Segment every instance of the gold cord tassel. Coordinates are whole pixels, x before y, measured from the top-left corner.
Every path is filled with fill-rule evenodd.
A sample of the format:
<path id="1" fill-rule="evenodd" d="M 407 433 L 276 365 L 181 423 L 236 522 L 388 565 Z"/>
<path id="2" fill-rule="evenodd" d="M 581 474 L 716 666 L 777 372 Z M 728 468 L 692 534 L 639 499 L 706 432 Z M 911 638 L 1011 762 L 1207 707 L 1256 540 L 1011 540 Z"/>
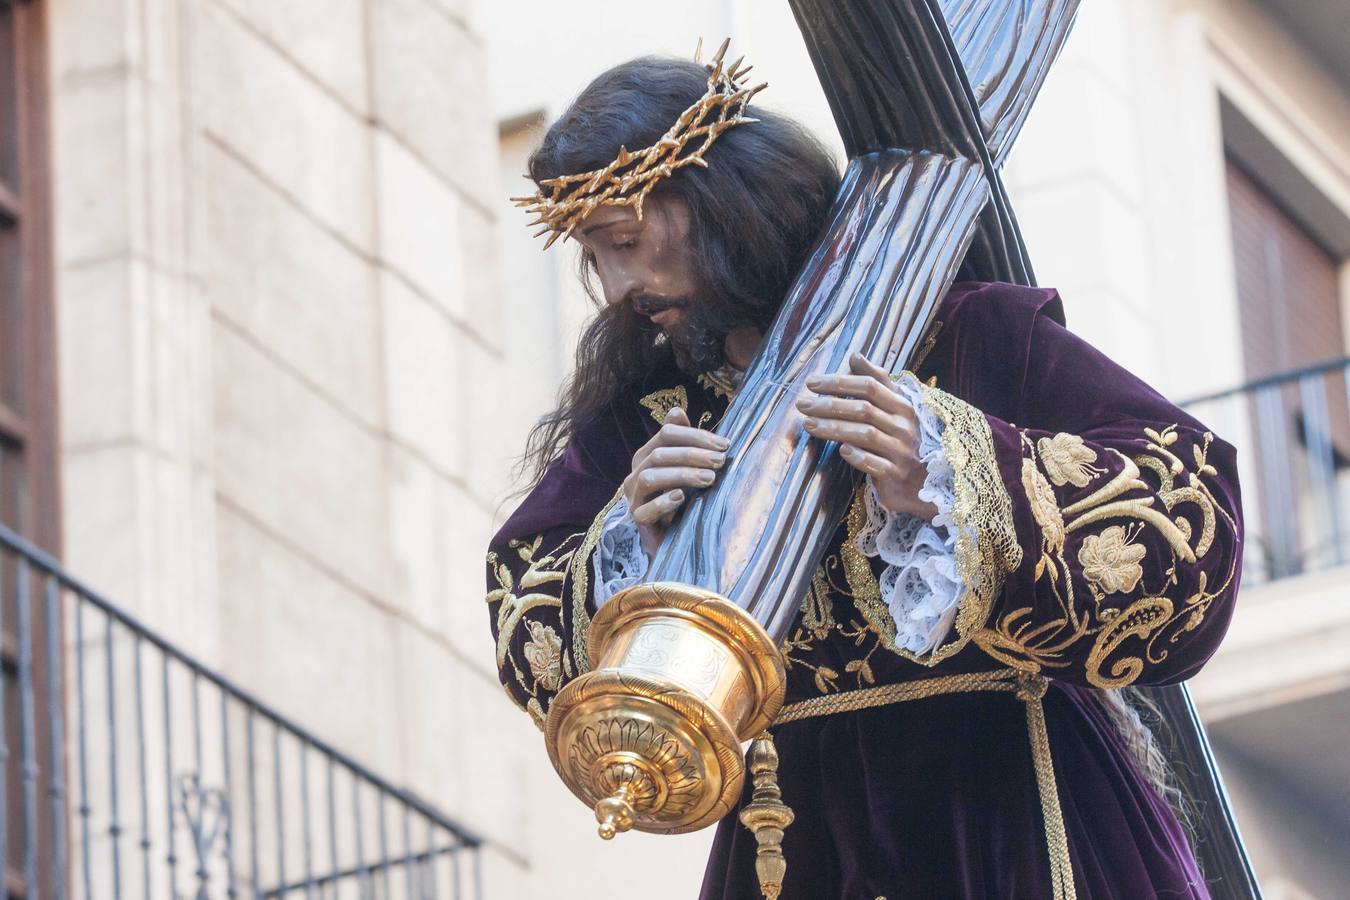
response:
<path id="1" fill-rule="evenodd" d="M 794 813 L 783 801 L 777 778 L 779 757 L 771 735 L 767 731 L 752 741 L 747 756 L 747 764 L 753 779 L 752 801 L 740 812 L 740 822 L 753 833 L 758 845 L 755 867 L 764 900 L 777 900 L 781 892 L 787 864 L 781 847 L 785 829 L 793 822 Z"/>

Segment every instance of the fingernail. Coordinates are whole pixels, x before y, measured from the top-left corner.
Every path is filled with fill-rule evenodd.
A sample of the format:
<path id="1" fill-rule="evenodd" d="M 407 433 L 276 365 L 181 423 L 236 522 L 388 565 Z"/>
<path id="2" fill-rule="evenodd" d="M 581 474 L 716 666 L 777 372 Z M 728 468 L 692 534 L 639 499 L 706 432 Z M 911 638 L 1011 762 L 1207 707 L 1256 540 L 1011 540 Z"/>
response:
<path id="1" fill-rule="evenodd" d="M 840 454 L 847 458 L 851 458 L 854 452 L 852 447 L 847 445 L 840 446 Z"/>
<path id="2" fill-rule="evenodd" d="M 716 444 L 723 449 L 729 448 L 731 443 L 729 439 L 720 436 L 716 436 Z"/>
<path id="3" fill-rule="evenodd" d="M 700 473 L 699 478 L 700 483 L 706 485 L 710 484 L 714 481 L 715 475 L 713 472 L 707 471 L 706 470 Z"/>
<path id="4" fill-rule="evenodd" d="M 670 495 L 673 502 L 681 502 L 684 498 L 684 493 L 680 490 L 675 490 Z"/>
<path id="5" fill-rule="evenodd" d="M 811 398 L 803 397 L 797 401 L 796 405 L 799 409 L 804 410 L 809 407 L 812 401 Z"/>
<path id="6" fill-rule="evenodd" d="M 804 427 L 809 430 L 815 429 L 818 425 L 818 421 L 813 418 L 808 418 L 804 420 Z"/>
<path id="7" fill-rule="evenodd" d="M 726 456 L 720 453 L 714 455 L 712 459 L 712 465 L 719 467 L 725 464 Z"/>
<path id="8" fill-rule="evenodd" d="M 808 387 L 813 389 L 824 383 L 824 377 L 816 375 L 818 376 L 810 376 L 805 382 Z"/>

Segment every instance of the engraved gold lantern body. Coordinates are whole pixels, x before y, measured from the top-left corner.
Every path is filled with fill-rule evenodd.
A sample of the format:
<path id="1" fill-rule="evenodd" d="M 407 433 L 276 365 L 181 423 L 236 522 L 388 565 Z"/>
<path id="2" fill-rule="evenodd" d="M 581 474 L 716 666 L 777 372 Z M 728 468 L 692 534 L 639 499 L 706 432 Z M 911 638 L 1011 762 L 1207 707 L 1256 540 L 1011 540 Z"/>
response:
<path id="1" fill-rule="evenodd" d="M 784 666 L 776 644 L 747 612 L 712 591 L 675 583 L 639 584 L 616 595 L 597 612 L 588 637 L 593 670 L 569 683 L 553 700 L 546 723 L 546 742 L 553 766 L 574 794 L 595 809 L 601 838 L 632 828 L 653 833 L 683 833 L 704 827 L 726 816 L 739 799 L 745 775 L 741 744 L 765 730 L 782 705 L 785 683 Z"/>

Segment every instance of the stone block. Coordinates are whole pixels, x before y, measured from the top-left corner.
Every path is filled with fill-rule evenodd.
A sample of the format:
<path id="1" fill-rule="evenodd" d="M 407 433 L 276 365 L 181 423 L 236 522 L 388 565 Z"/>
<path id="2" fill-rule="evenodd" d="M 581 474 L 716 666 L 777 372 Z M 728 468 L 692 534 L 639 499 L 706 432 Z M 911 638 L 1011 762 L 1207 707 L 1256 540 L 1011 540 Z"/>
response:
<path id="1" fill-rule="evenodd" d="M 1068 305 L 1072 306 L 1076 292 L 1095 289 L 1109 289 L 1141 315 L 1149 311 L 1152 267 L 1147 241 L 1147 227 L 1140 213 L 1123 201 L 1113 186 L 1098 178 L 1085 176 L 1036 187 L 1016 188 L 1010 191 L 1040 284 L 1061 289 Z"/>
<path id="2" fill-rule="evenodd" d="M 201 7 L 195 42 L 199 123 L 211 140 L 228 147 L 315 218 L 366 253 L 372 251 L 373 235 L 371 144 L 366 123 L 296 67 L 274 47 L 242 26 L 233 15 L 209 4 Z"/>
<path id="3" fill-rule="evenodd" d="M 481 86 L 485 84 L 487 62 L 481 42 L 471 37 L 460 23 L 427 0 L 371 0 L 372 87 L 377 121 L 397 134 L 446 179 L 491 209 L 495 150 L 495 136 L 488 93 Z"/>
<path id="4" fill-rule="evenodd" d="M 450 808 L 450 813 L 486 836 L 506 846 L 529 847 L 527 827 L 530 815 L 529 777 L 525 774 L 529 765 L 541 759 L 548 766 L 540 734 L 528 715 L 517 708 L 506 698 L 498 682 L 466 669 L 457 684 L 471 729 L 461 722 L 459 738 L 463 760 L 460 775 L 462 782 L 457 802 Z"/>
<path id="5" fill-rule="evenodd" d="M 472 495 L 489 508 L 497 506 L 510 491 L 514 464 L 525 444 L 526 436 L 538 413 L 528 396 L 518 396 L 509 389 L 510 379 L 507 362 L 493 350 L 486 348 L 478 341 L 466 339 L 460 343 L 457 361 L 461 383 L 480 386 L 466 393 L 461 416 L 463 427 L 459 434 L 465 462 L 466 482 Z"/>
<path id="6" fill-rule="evenodd" d="M 537 895 L 530 892 L 529 887 L 532 867 L 527 859 L 515 854 L 527 848 L 514 848 L 508 853 L 505 849 L 489 843 L 480 850 L 480 863 L 482 871 L 482 897 L 507 897 L 533 900 Z M 472 887 L 466 882 L 462 882 L 462 896 L 474 896 Z M 557 881 L 552 892 L 544 896 L 557 896 Z"/>
<path id="7" fill-rule="evenodd" d="M 97 590 L 135 610 L 135 599 L 141 596 L 147 574 L 143 567 L 146 533 L 137 495 L 145 465 L 144 452 L 123 444 L 64 453 L 62 461 L 62 494 L 67 500 L 63 507 L 63 560 L 70 570 Z"/>
<path id="8" fill-rule="evenodd" d="M 385 270 L 380 275 L 380 290 L 384 316 L 383 324 L 385 401 L 389 432 L 396 439 L 423 456 L 432 467 L 444 473 L 462 473 L 464 452 L 461 442 L 470 440 L 460 406 L 465 396 L 474 393 L 475 380 L 462 380 L 461 356 L 463 341 L 456 326 L 426 298 L 415 293 L 397 276 Z"/>
<path id="9" fill-rule="evenodd" d="M 66 447 L 125 440 L 144 435 L 148 371 L 144 363 L 146 322 L 140 299 L 148 273 L 143 262 L 120 256 L 58 272 L 58 291 L 61 301 L 57 306 L 61 409 L 61 443 Z"/>
<path id="10" fill-rule="evenodd" d="M 62 457 L 63 495 L 79 500 L 63 508 L 64 560 L 66 567 L 121 609 L 150 624 L 161 634 L 202 659 L 213 660 L 216 634 L 199 623 L 213 619 L 216 591 L 213 568 L 214 537 L 208 510 L 201 499 L 210 493 L 209 482 L 189 465 L 128 441 L 67 451 Z"/>
<path id="11" fill-rule="evenodd" d="M 225 502 L 239 506 L 294 549 L 377 598 L 386 594 L 388 569 L 386 492 L 383 485 L 384 445 L 378 436 L 310 388 L 226 324 L 215 322 L 212 334 L 214 377 L 214 451 L 218 491 Z"/>
<path id="12" fill-rule="evenodd" d="M 486 214 L 476 206 L 465 204 L 460 207 L 461 217 L 460 237 L 463 258 L 467 263 L 462 270 L 463 305 L 468 325 L 492 347 L 501 347 L 515 335 L 520 323 L 506 316 L 503 307 L 502 275 L 512 271 L 499 262 L 498 220 Z M 511 225 L 521 228 L 527 219 L 516 219 L 512 214 L 521 210 L 508 210 L 507 215 Z M 537 253 L 542 246 L 541 242 L 534 248 Z"/>
<path id="13" fill-rule="evenodd" d="M 496 677 L 484 594 L 484 558 L 491 531 L 491 514 L 444 475 L 434 471 L 418 457 L 396 446 L 389 450 L 390 543 L 393 568 L 393 586 L 389 599 L 425 629 L 445 640 L 460 659 L 486 676 Z"/>
<path id="14" fill-rule="evenodd" d="M 1062 62 L 1052 69 L 1012 151 L 1006 168 L 1007 178 L 1021 188 L 1032 188 L 1090 176 L 1112 187 L 1126 204 L 1137 208 L 1144 200 L 1139 147 L 1139 134 L 1126 96 L 1103 79 L 1095 70 L 1079 62 Z"/>
<path id="15" fill-rule="evenodd" d="M 138 33 L 133 12 L 139 5 L 122 0 L 70 0 L 52 5 L 48 9 L 51 57 L 50 62 L 51 71 L 58 81 L 73 74 L 133 66 L 138 56 Z"/>
<path id="16" fill-rule="evenodd" d="M 202 189 L 206 238 L 202 246 L 204 293 L 216 314 L 225 318 L 291 366 L 354 415 L 376 428 L 382 425 L 379 320 L 373 266 L 350 247 L 293 206 L 270 185 L 217 146 L 204 145 L 200 164 L 206 175 Z"/>
<path id="17" fill-rule="evenodd" d="M 445 579 L 437 601 L 447 637 L 462 659 L 494 680 L 497 676 L 493 643 L 491 637 L 486 597 L 485 555 L 493 530 L 494 508 L 486 507 L 454 485 L 449 485 L 440 495 L 442 521 L 444 526 L 438 548 L 444 561 Z"/>
<path id="18" fill-rule="evenodd" d="M 68 87 L 56 86 L 52 105 L 55 169 L 62 176 L 53 182 L 55 219 L 60 225 L 60 240 L 57 245 L 58 262 L 63 266 L 131 251 L 131 209 L 135 195 L 132 180 L 132 149 L 128 135 L 130 79 L 115 73 L 99 80 L 79 82 Z"/>
<path id="19" fill-rule="evenodd" d="M 294 720 L 381 773 L 394 772 L 400 731 L 396 704 L 390 701 L 399 695 L 394 672 L 399 659 L 392 616 L 317 566 L 225 504 L 218 511 L 221 662 L 222 672 Z"/>
<path id="20" fill-rule="evenodd" d="M 292 61 L 325 87 L 341 97 L 344 103 L 364 113 L 369 111 L 364 12 L 362 0 L 290 0 L 282 4 L 270 0 L 220 0 L 281 49 Z"/>
<path id="21" fill-rule="evenodd" d="M 385 263 L 448 313 L 462 321 L 467 317 L 464 242 L 461 223 L 461 200 L 443 180 L 395 139 L 381 132 L 376 137 L 379 230 L 380 238 L 379 256 Z M 481 262 L 474 259 L 473 266 L 490 264 L 491 260 Z"/>
<path id="22" fill-rule="evenodd" d="M 1129 91 L 1137 77 L 1136 61 L 1132 57 L 1131 32 L 1141 30 L 1140 22 L 1148 22 L 1156 16 L 1155 9 L 1151 4 L 1141 5 L 1125 0 L 1100 0 L 1100 2 L 1082 4 L 1077 12 L 1072 32 L 1062 52 L 1060 63 L 1067 65 L 1086 63 L 1119 91 Z"/>
<path id="23" fill-rule="evenodd" d="M 506 701 L 495 681 L 465 667 L 442 642 L 405 623 L 398 626 L 398 687 L 401 700 L 402 776 L 412 788 L 456 820 L 479 833 L 506 846 L 521 846 L 525 834 L 527 782 L 521 774 L 526 752 L 538 746 L 537 733 L 527 717 Z"/>

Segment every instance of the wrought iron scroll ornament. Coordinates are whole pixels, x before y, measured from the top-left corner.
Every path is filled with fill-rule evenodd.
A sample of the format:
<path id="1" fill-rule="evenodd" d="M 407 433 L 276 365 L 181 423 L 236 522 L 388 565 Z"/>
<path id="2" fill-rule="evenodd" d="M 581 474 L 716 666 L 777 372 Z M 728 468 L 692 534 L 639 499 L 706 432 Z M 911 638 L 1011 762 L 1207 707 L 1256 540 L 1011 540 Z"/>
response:
<path id="1" fill-rule="evenodd" d="M 197 773 L 186 773 L 177 779 L 178 805 L 188 829 L 196 858 L 198 887 L 193 896 L 196 900 L 209 900 L 208 877 L 210 862 L 218 840 L 225 838 L 230 827 L 229 803 L 225 793 L 218 788 L 204 787 Z"/>

